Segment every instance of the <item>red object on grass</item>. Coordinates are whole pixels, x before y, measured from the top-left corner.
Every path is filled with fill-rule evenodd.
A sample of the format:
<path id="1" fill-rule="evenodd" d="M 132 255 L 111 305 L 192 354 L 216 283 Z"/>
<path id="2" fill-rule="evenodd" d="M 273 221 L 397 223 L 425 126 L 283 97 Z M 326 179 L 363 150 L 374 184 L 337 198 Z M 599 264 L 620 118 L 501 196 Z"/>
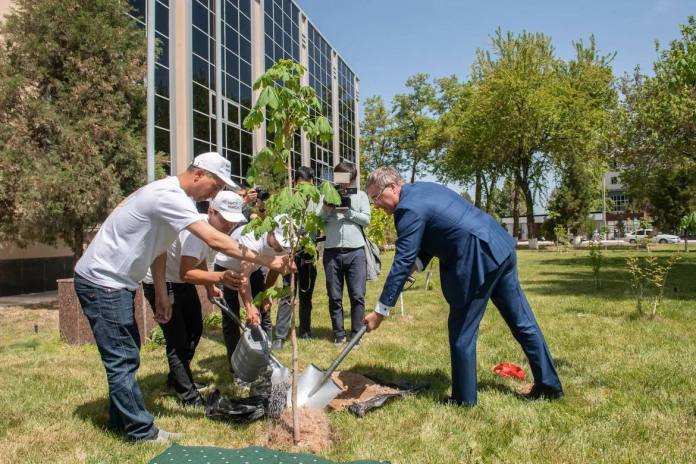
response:
<path id="1" fill-rule="evenodd" d="M 510 377 L 516 378 L 521 380 L 526 378 L 526 374 L 522 368 L 514 364 L 510 363 L 502 363 L 497 365 L 493 368 L 493 372 L 501 376 Z"/>

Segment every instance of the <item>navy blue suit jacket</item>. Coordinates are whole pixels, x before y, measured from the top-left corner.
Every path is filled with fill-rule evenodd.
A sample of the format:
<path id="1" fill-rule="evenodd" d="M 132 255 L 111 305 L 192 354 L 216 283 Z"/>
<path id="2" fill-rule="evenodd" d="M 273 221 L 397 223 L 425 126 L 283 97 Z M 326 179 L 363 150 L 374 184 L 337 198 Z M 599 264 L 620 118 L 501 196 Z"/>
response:
<path id="1" fill-rule="evenodd" d="M 380 298 L 382 304 L 393 308 L 417 257 L 426 265 L 434 256 L 440 259 L 441 284 L 445 298 L 451 306 L 463 305 L 483 285 L 486 274 L 496 270 L 515 250 L 515 240 L 489 215 L 480 210 L 453 191 L 439 184 L 427 182 L 417 182 L 402 186 L 399 201 L 394 212 L 394 220 L 397 236 L 395 257 Z"/>

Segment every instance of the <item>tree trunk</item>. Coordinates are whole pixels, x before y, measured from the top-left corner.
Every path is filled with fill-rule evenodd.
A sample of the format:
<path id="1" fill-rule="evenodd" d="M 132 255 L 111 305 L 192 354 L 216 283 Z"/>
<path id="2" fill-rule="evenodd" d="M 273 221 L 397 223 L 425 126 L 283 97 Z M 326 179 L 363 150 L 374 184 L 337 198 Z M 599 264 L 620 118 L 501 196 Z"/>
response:
<path id="1" fill-rule="evenodd" d="M 481 185 L 482 181 L 480 172 L 476 173 L 475 184 L 475 200 L 474 204 L 477 208 L 481 209 L 482 189 Z"/>
<path id="2" fill-rule="evenodd" d="M 414 183 L 415 181 L 416 169 L 417 165 L 417 161 L 414 161 L 411 171 L 411 183 Z"/>
<path id="3" fill-rule="evenodd" d="M 81 225 L 77 225 L 73 230 L 73 237 L 71 245 L 72 250 L 73 254 L 73 270 L 83 253 L 84 239 L 85 234 L 83 229 Z"/>
<path id="4" fill-rule="evenodd" d="M 513 189 L 513 199 L 512 197 L 513 203 L 512 207 L 513 223 L 513 236 L 519 239 L 520 235 L 519 212 L 519 188 L 515 182 Z"/>
<path id="5" fill-rule="evenodd" d="M 528 240 L 536 237 L 534 226 L 534 222 L 533 199 L 532 194 L 528 184 L 527 183 L 524 187 L 525 205 L 526 203 L 527 213 L 526 211 L 528 234 Z"/>

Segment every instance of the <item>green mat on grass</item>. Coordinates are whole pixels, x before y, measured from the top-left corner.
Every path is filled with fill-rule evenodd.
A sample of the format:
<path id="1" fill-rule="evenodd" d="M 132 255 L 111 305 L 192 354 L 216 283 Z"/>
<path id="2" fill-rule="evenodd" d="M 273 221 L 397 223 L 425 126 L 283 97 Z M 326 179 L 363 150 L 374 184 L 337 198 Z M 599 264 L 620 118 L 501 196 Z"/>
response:
<path id="1" fill-rule="evenodd" d="M 149 464 L 388 464 L 387 461 L 362 460 L 340 463 L 328 460 L 311 454 L 282 452 L 262 447 L 250 447 L 239 449 L 230 449 L 211 447 L 189 446 L 181 446 L 177 444 L 173 444 L 161 454 L 151 460 Z"/>

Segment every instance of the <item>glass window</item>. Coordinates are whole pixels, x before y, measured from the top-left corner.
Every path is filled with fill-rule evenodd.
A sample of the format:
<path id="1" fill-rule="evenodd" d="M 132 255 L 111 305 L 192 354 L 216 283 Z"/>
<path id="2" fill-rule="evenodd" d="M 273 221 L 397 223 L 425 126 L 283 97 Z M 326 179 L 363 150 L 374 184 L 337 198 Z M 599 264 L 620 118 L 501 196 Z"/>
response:
<path id="1" fill-rule="evenodd" d="M 253 148 L 252 137 L 251 133 L 241 130 L 241 136 L 240 140 L 241 144 L 241 152 L 245 154 L 252 155 L 253 153 Z"/>
<path id="2" fill-rule="evenodd" d="M 196 56 L 192 56 L 192 74 L 193 80 L 207 87 L 209 86 L 208 71 L 208 64 L 203 60 Z"/>
<path id="3" fill-rule="evenodd" d="M 209 114 L 209 101 L 210 101 L 208 89 L 200 85 L 193 83 L 193 108 L 198 111 L 204 114 Z"/>
<path id="4" fill-rule="evenodd" d="M 203 140 L 210 140 L 211 135 L 210 126 L 210 118 L 206 115 L 204 115 L 194 110 L 193 115 L 193 137 Z"/>
<path id="5" fill-rule="evenodd" d="M 169 35 L 169 9 L 165 6 L 156 1 L 155 12 L 156 12 L 155 17 L 157 26 L 157 30 L 164 35 L 167 36 Z"/>
<path id="6" fill-rule="evenodd" d="M 194 27 L 192 30 L 192 51 L 204 59 L 208 59 L 208 51 L 209 49 L 208 36 L 204 33 Z"/>
<path id="7" fill-rule="evenodd" d="M 168 70 L 160 65 L 156 64 L 155 69 L 155 93 L 164 97 L 169 97 L 169 74 Z"/>
<path id="8" fill-rule="evenodd" d="M 169 128 L 169 102 L 168 100 L 158 96 L 155 96 L 155 125 L 165 128 Z"/>

